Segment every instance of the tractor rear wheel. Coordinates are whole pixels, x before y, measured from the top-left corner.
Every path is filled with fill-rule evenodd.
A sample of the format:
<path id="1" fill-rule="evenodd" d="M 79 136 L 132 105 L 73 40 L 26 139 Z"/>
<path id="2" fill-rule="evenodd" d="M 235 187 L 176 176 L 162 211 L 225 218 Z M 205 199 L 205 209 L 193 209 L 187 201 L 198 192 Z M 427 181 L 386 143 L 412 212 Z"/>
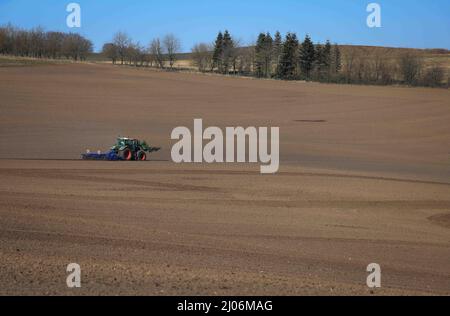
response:
<path id="1" fill-rule="evenodd" d="M 147 157 L 146 153 L 143 151 L 139 151 L 137 154 L 137 160 L 142 161 L 146 161 Z"/>
<path id="2" fill-rule="evenodd" d="M 132 160 L 132 153 L 130 149 L 126 148 L 120 151 L 119 152 L 119 157 L 123 160 L 128 161 Z"/>

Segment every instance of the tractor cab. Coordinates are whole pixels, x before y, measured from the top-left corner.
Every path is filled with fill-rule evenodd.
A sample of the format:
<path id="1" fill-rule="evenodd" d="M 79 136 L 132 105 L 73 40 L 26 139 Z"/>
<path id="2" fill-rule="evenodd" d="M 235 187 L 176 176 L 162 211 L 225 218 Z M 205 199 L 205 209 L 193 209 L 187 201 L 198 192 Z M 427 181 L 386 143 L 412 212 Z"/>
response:
<path id="1" fill-rule="evenodd" d="M 132 139 L 120 137 L 118 138 L 117 139 L 117 145 L 120 146 L 128 146 L 132 144 Z"/>
<path id="2" fill-rule="evenodd" d="M 154 152 L 160 150 L 160 148 L 152 147 L 148 146 L 145 141 L 141 141 L 137 139 L 132 138 L 118 137 L 117 140 L 116 145 L 112 147 L 112 150 L 117 153 L 119 157 L 123 160 L 146 160 L 147 156 L 146 152 L 149 153 Z"/>

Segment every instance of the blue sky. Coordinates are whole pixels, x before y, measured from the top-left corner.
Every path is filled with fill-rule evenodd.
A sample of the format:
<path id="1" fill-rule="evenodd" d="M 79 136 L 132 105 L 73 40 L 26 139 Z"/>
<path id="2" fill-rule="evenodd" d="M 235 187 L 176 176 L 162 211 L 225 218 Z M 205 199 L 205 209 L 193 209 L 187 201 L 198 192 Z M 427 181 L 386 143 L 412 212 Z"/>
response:
<path id="1" fill-rule="evenodd" d="M 183 51 L 188 51 L 197 42 L 212 42 L 219 30 L 227 29 L 245 44 L 255 40 L 261 31 L 274 33 L 277 29 L 284 34 L 288 31 L 296 32 L 301 38 L 308 32 L 316 43 L 328 40 L 342 44 L 356 44 L 424 48 L 450 48 L 450 0 L 280 0 L 227 0 L 223 1 L 205 0 L 173 0 L 169 1 L 139 0 L 41 0 L 37 1 L 21 0 L 0 0 L 0 25 L 10 22 L 17 26 L 28 28 L 40 25 L 47 30 L 74 31 L 86 36 L 93 41 L 96 50 L 112 38 L 113 33 L 120 30 L 126 32 L 135 40 L 146 46 L 152 38 L 171 32 L 175 34 L 182 40 Z M 366 24 L 366 5 L 372 2 L 380 3 L 382 10 L 382 28 L 368 28 Z M 66 6 L 72 2 L 80 3 L 82 27 L 78 29 L 69 29 L 66 24 Z"/>

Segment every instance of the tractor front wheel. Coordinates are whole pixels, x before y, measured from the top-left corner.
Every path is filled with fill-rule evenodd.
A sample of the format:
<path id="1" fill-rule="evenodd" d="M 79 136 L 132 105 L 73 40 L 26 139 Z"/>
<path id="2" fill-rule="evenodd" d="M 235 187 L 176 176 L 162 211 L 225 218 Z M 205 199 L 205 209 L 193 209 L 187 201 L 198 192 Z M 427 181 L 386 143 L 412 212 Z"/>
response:
<path id="1" fill-rule="evenodd" d="M 120 151 L 119 152 L 119 157 L 123 160 L 128 161 L 132 160 L 132 153 L 130 149 L 126 148 Z"/>
<path id="2" fill-rule="evenodd" d="M 140 161 L 146 161 L 147 157 L 146 153 L 143 151 L 139 151 L 137 154 L 137 160 Z"/>

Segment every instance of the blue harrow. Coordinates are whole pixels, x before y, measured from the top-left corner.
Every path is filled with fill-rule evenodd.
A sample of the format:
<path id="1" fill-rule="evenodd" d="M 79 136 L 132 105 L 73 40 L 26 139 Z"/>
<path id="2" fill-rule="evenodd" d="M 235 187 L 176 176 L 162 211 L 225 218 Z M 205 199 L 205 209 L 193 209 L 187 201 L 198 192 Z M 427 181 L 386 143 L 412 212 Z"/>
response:
<path id="1" fill-rule="evenodd" d="M 82 154 L 82 159 L 85 160 L 94 160 L 113 161 L 119 161 L 124 160 L 114 151 L 110 151 L 107 153 L 90 153 Z"/>

